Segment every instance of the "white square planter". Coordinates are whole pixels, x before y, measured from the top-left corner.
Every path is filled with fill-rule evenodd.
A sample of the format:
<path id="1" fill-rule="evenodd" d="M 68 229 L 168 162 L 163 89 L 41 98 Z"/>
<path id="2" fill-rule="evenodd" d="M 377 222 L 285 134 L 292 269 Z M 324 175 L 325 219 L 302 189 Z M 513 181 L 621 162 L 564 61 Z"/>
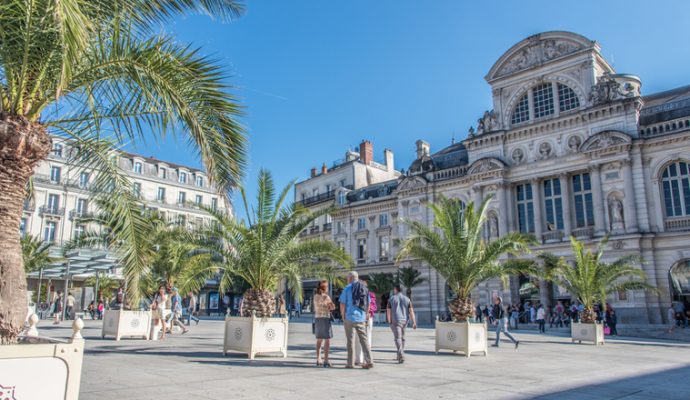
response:
<path id="1" fill-rule="evenodd" d="M 141 337 L 148 340 L 151 328 L 151 311 L 106 310 L 103 317 L 102 337 L 113 336 L 118 341 L 123 337 Z"/>
<path id="2" fill-rule="evenodd" d="M 573 343 L 577 341 L 582 344 L 582 341 L 591 342 L 598 346 L 604 344 L 604 328 L 603 324 L 593 323 L 571 323 L 571 338 Z"/>
<path id="3" fill-rule="evenodd" d="M 435 331 L 436 353 L 438 354 L 439 350 L 443 349 L 463 352 L 466 357 L 470 357 L 473 352 L 482 352 L 485 357 L 488 353 L 488 344 L 487 325 L 483 323 L 453 322 L 446 322 L 436 321 Z"/>
<path id="4" fill-rule="evenodd" d="M 228 351 L 232 350 L 247 354 L 250 359 L 254 359 L 255 355 L 261 353 L 282 353 L 283 357 L 287 358 L 288 334 L 288 318 L 230 317 L 225 318 L 224 344 L 223 351 L 224 355 L 227 355 Z"/>
<path id="5" fill-rule="evenodd" d="M 26 340 L 32 344 L 25 343 L 14 345 L 0 346 L 0 391 L 3 399 L 78 400 L 83 359 L 84 341 L 80 333 L 84 322 L 78 319 L 73 324 L 74 334 L 68 342 L 40 338 L 27 335 Z M 36 318 L 32 325 L 33 332 L 36 333 L 35 328 L 38 317 L 32 316 Z"/>

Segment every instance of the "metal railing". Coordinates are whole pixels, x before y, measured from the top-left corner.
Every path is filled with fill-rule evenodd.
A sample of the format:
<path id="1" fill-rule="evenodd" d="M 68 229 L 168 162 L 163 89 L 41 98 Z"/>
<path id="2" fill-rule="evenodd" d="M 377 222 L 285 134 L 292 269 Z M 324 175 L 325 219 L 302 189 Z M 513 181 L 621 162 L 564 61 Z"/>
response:
<path id="1" fill-rule="evenodd" d="M 60 216 L 64 216 L 65 212 L 65 208 L 51 207 L 45 206 L 41 206 L 39 209 L 39 215 L 44 216 L 42 215 Z"/>
<path id="2" fill-rule="evenodd" d="M 590 239 L 593 237 L 594 231 L 593 227 L 589 226 L 588 227 L 576 228 L 572 230 L 572 236 L 573 236 L 577 239 Z"/>

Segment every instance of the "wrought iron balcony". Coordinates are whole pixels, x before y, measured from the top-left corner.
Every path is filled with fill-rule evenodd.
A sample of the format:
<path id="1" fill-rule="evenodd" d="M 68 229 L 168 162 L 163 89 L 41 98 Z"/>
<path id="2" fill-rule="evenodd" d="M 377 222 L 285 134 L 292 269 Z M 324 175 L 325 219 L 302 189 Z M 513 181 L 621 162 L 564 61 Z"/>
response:
<path id="1" fill-rule="evenodd" d="M 327 223 L 323 224 L 323 231 L 331 230 L 332 228 L 332 223 Z"/>
<path id="2" fill-rule="evenodd" d="M 76 209 L 74 209 L 69 211 L 69 219 L 71 220 L 83 218 L 91 218 L 93 215 L 93 213 L 85 211 L 81 211 Z"/>
<path id="3" fill-rule="evenodd" d="M 41 206 L 39 209 L 39 215 L 44 216 L 44 215 L 53 216 L 64 216 L 65 212 L 65 208 L 51 207 L 45 206 Z"/>
<path id="4" fill-rule="evenodd" d="M 318 233 L 320 228 L 319 226 L 313 226 L 309 228 L 309 233 L 312 234 Z"/>

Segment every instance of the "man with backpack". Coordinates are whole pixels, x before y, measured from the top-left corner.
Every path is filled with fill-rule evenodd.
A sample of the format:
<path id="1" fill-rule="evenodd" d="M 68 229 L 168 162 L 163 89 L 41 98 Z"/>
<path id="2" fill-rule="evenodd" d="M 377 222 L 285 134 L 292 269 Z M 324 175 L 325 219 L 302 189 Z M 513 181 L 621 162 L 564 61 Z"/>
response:
<path id="1" fill-rule="evenodd" d="M 355 334 L 361 346 L 364 357 L 362 368 L 367 369 L 374 368 L 370 347 L 368 340 L 367 324 L 370 317 L 369 310 L 369 292 L 365 284 L 359 281 L 359 277 L 357 271 L 350 271 L 347 276 L 348 284 L 342 292 L 339 299 L 340 305 L 340 311 L 344 322 L 345 334 L 347 341 L 347 361 L 346 368 L 354 368 L 354 348 Z"/>

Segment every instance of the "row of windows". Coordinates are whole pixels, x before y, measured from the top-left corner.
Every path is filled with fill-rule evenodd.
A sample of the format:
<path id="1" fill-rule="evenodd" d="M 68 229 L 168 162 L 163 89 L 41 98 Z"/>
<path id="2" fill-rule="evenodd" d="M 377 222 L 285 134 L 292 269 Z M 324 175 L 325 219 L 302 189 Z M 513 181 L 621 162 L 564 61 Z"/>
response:
<path id="1" fill-rule="evenodd" d="M 575 212 L 575 224 L 577 228 L 585 227 L 594 225 L 591 179 L 589 173 L 582 173 L 571 177 L 570 181 Z M 547 179 L 542 181 L 540 189 L 543 195 L 543 208 L 545 212 L 544 219 L 549 230 L 564 230 L 563 199 L 560 179 Z M 534 218 L 534 212 L 533 189 L 531 184 L 522 184 L 516 186 L 516 197 L 518 228 L 520 232 L 526 233 L 535 231 Z"/>
<path id="2" fill-rule="evenodd" d="M 156 200 L 160 202 L 165 202 L 167 190 L 163 187 L 158 187 L 157 193 Z M 183 191 L 179 191 L 177 201 L 178 204 L 185 204 L 187 201 L 187 193 Z M 134 183 L 134 195 L 140 198 L 141 194 L 141 183 Z M 203 195 L 195 195 L 194 205 L 203 205 Z M 213 197 L 215 198 L 211 198 L 211 208 L 216 210 L 218 205 L 217 198 Z"/>
<path id="3" fill-rule="evenodd" d="M 379 261 L 388 261 L 390 254 L 390 236 L 378 236 L 378 253 Z M 357 255 L 357 259 L 360 263 L 366 260 L 368 255 L 367 240 L 366 238 L 358 238 L 357 241 L 357 246 L 356 251 Z M 338 246 L 344 249 L 344 242 L 338 242 Z"/>
<path id="4" fill-rule="evenodd" d="M 53 143 L 52 155 L 56 157 L 62 158 L 64 146 L 59 143 Z M 59 183 L 60 167 L 51 167 L 51 181 Z M 139 161 L 135 161 L 133 164 L 133 172 L 140 175 L 143 175 L 143 163 Z M 184 171 L 179 171 L 178 176 L 178 182 L 185 184 L 187 184 L 188 178 L 188 173 Z M 168 179 L 167 167 L 158 167 L 158 176 L 163 179 Z M 204 187 L 204 176 L 197 175 L 194 180 L 196 187 Z M 53 179 L 55 169 L 57 169 L 55 173 L 58 179 Z"/>
<path id="5" fill-rule="evenodd" d="M 513 111 L 511 119 L 511 124 L 516 124 L 528 121 L 532 118 L 537 119 L 552 115 L 557 112 L 563 112 L 575 109 L 580 106 L 578 97 L 572 89 L 566 85 L 559 83 L 554 84 L 549 82 L 537 85 L 533 87 L 524 94 L 517 103 Z M 555 101 L 556 97 L 558 101 Z"/>
<path id="6" fill-rule="evenodd" d="M 367 221 L 366 223 L 367 218 L 365 217 L 360 217 L 358 218 L 357 229 L 359 230 L 363 230 L 367 228 Z M 379 226 L 382 227 L 388 226 L 388 214 L 380 214 L 379 217 Z M 343 221 L 339 221 L 339 225 L 338 227 L 340 230 L 342 222 Z M 341 233 L 340 231 L 337 233 Z"/>

